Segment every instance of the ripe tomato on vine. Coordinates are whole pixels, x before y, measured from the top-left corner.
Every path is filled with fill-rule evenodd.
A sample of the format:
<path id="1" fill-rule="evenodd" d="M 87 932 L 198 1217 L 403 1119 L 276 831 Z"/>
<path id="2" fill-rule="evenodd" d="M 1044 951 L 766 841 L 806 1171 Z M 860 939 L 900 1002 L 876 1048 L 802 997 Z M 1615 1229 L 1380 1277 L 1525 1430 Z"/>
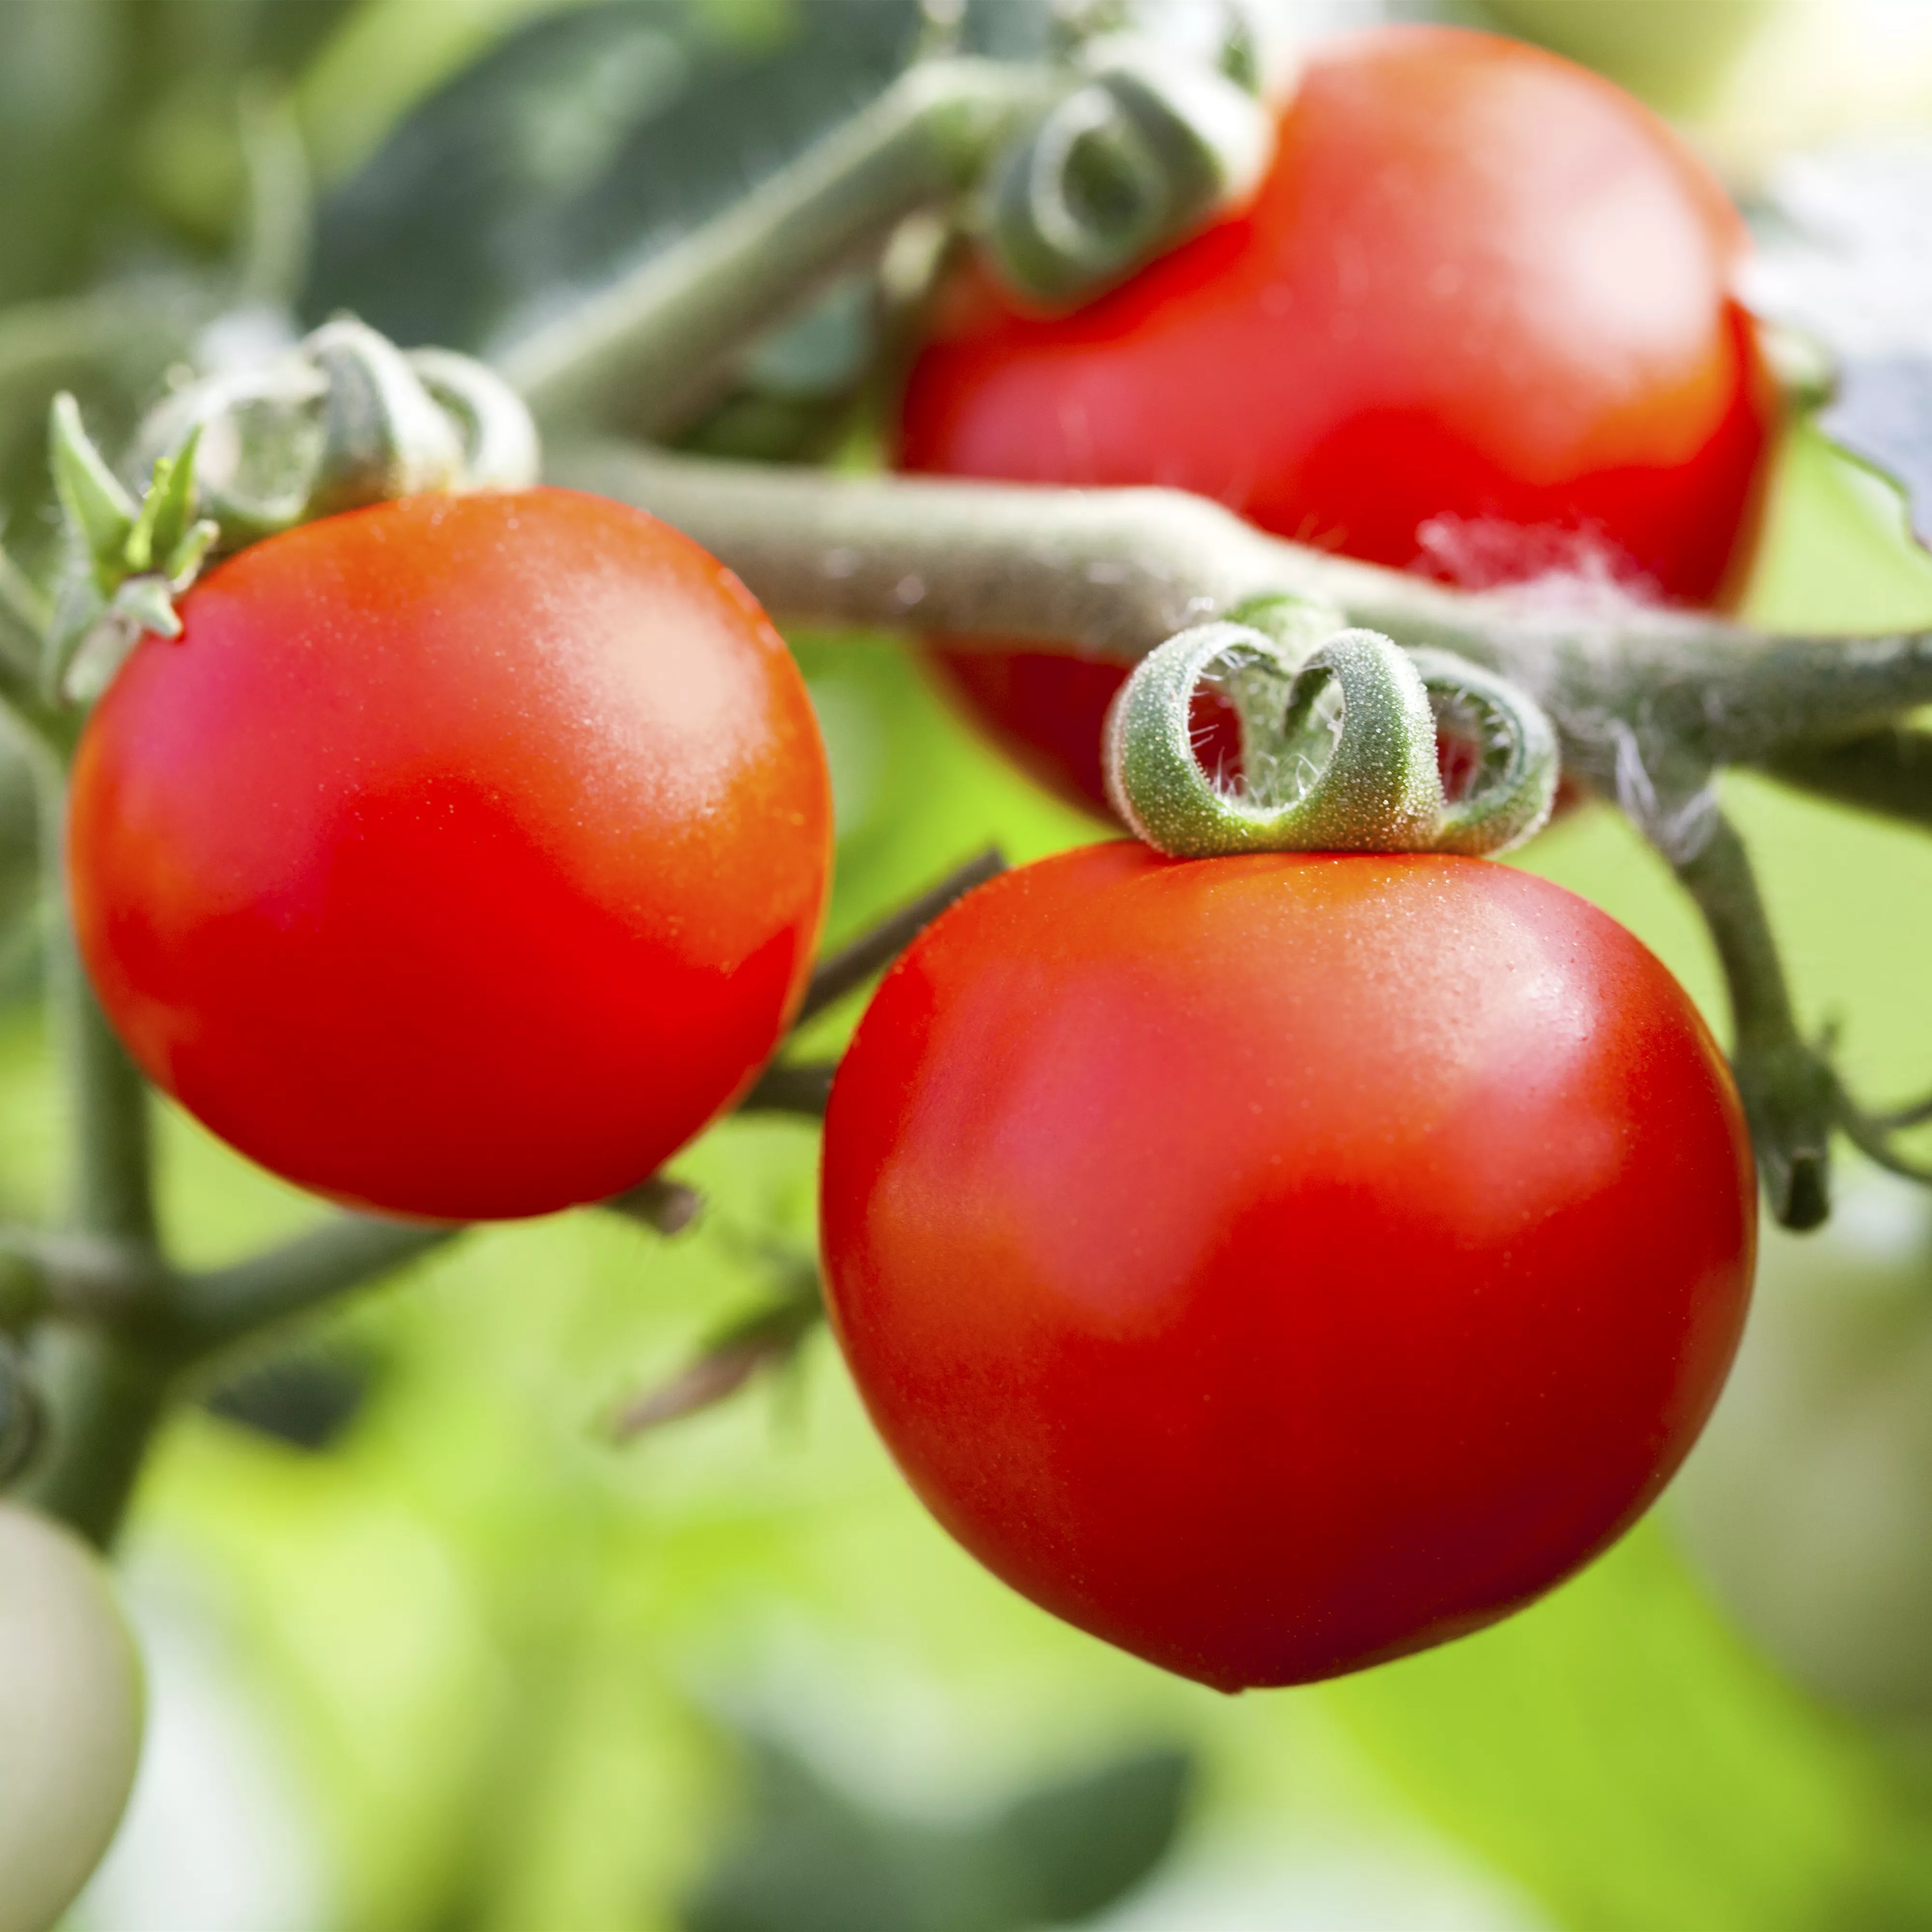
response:
<path id="1" fill-rule="evenodd" d="M 1553 56 L 1498 37 L 1448 27 L 1396 26 L 1351 35 L 1318 48 L 1280 116 L 1276 157 L 1255 202 L 1072 314 L 1028 314 L 976 266 L 948 289 L 905 391 L 899 460 L 907 470 L 1043 484 L 1173 485 L 1214 497 L 1274 533 L 1476 586 L 1568 570 L 1607 577 L 1643 595 L 1696 604 L 1723 598 L 1747 560 L 1776 405 L 1746 316 L 1730 290 L 1745 231 L 1718 182 L 1660 120 L 1611 84 Z M 970 710 L 1035 772 L 1074 799 L 1106 808 L 1098 754 L 1101 719 L 1122 674 L 1113 665 L 939 641 L 938 660 Z"/>
<path id="2" fill-rule="evenodd" d="M 640 512 L 577 493 L 546 490 L 406 500 L 321 520 L 244 550 L 188 594 L 180 639 L 145 638 L 89 720 L 74 769 L 68 859 L 77 940 L 104 1007 L 143 1071 L 215 1132 L 276 1172 L 326 1195 L 398 1213 L 458 1220 L 532 1214 L 610 1195 L 644 1178 L 740 1093 L 776 1046 L 802 992 L 826 894 L 831 826 L 828 773 L 805 686 L 782 640 L 740 584 L 693 542 Z"/>
<path id="3" fill-rule="evenodd" d="M 927 931 L 885 980 L 837 1075 L 826 1125 L 821 1227 L 832 1319 L 868 1409 L 907 1476 L 944 1525 L 1015 1588 L 1072 1622 L 1167 1667 L 1225 1689 L 1295 1683 L 1354 1670 L 1467 1633 L 1526 1604 L 1604 1549 L 1656 1497 L 1710 1411 L 1740 1335 L 1753 1266 L 1756 1203 L 1749 1144 L 1724 1060 L 1684 992 L 1638 941 L 1587 903 L 1534 876 L 1474 859 L 1281 854 L 1177 862 L 1118 843 L 1063 854 L 981 888 Z"/>

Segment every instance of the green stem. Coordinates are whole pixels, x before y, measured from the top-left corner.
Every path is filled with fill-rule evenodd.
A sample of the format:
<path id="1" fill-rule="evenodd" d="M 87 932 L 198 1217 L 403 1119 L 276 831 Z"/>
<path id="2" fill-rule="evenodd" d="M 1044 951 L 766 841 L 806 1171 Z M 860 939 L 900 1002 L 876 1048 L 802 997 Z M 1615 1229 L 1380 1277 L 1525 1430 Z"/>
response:
<path id="1" fill-rule="evenodd" d="M 992 153 L 1028 116 L 1037 112 L 1070 83 L 1045 70 L 966 58 L 918 64 L 868 106 L 719 217 L 651 259 L 616 286 L 510 349 L 499 365 L 540 418 L 554 421 L 624 421 L 650 430 L 663 430 L 700 404 L 736 353 L 808 298 L 830 277 L 877 249 L 900 218 L 968 187 Z"/>
<path id="2" fill-rule="evenodd" d="M 1207 500 L 1163 489 L 1076 490 L 902 478 L 846 478 L 682 458 L 610 442 L 554 450 L 551 476 L 652 510 L 729 564 L 770 609 L 800 622 L 920 629 L 1133 662 L 1177 632 L 1273 593 L 1334 607 L 1348 622 L 1412 646 L 1438 646 L 1502 673 L 1540 701 L 1559 728 L 1567 766 L 1608 790 L 1662 751 L 1708 766 L 1761 759 L 1794 743 L 1868 730 L 1932 698 L 1932 632 L 1857 639 L 1768 634 L 1706 617 L 1623 602 L 1573 614 L 1514 590 L 1468 592 L 1267 536 Z"/>
<path id="3" fill-rule="evenodd" d="M 50 1418 L 46 1448 L 20 1492 L 26 1501 L 68 1524 L 100 1548 L 108 1547 L 120 1526 L 152 1438 L 166 1410 L 174 1376 L 171 1362 L 109 1330 L 49 1324 L 36 1342 L 36 1365 Z"/>
<path id="4" fill-rule="evenodd" d="M 1900 726 L 1835 743 L 1786 746 L 1763 760 L 1763 769 L 1781 782 L 1850 806 L 1924 827 L 1932 827 L 1932 732 Z"/>
<path id="5" fill-rule="evenodd" d="M 794 1026 L 801 1026 L 888 967 L 929 925 L 973 890 L 998 876 L 1006 868 L 1003 854 L 995 846 L 986 850 L 946 877 L 936 885 L 817 964 Z"/>
<path id="6" fill-rule="evenodd" d="M 836 1069 L 836 1062 L 776 1062 L 768 1066 L 737 1108 L 740 1113 L 766 1112 L 788 1113 L 808 1118 L 824 1118 Z"/>
<path id="7" fill-rule="evenodd" d="M 112 1243 L 140 1255 L 157 1252 L 148 1100 L 145 1083 L 110 1028 L 87 980 L 76 947 L 66 900 L 62 849 L 66 800 L 65 764 L 42 748 L 34 755 L 43 881 L 51 902 L 46 928 L 49 1016 L 56 1061 L 64 1076 L 69 1106 L 68 1182 L 62 1224 L 70 1234 Z"/>
<path id="8" fill-rule="evenodd" d="M 221 1269 L 174 1277 L 169 1292 L 171 1315 L 184 1346 L 198 1357 L 304 1312 L 351 1288 L 369 1283 L 453 1239 L 464 1231 L 460 1226 L 395 1222 L 346 1214 L 322 1224 L 278 1247 Z"/>
<path id="9" fill-rule="evenodd" d="M 83 974 L 66 910 L 61 854 L 65 794 L 64 765 L 44 746 L 34 754 L 44 878 L 52 904 L 47 922 L 49 1022 L 70 1108 L 68 1177 L 62 1226 L 77 1243 L 111 1249 L 129 1258 L 135 1273 L 159 1275 L 147 1089 L 109 1028 Z M 153 1290 L 136 1288 L 116 1325 L 49 1324 L 38 1340 L 37 1352 L 47 1394 L 50 1422 L 47 1448 L 25 1488 L 28 1498 L 104 1546 L 123 1516 L 152 1433 L 164 1409 L 176 1360 L 170 1352 L 144 1339 L 141 1325 L 150 1313 Z M 50 1297 L 58 1306 L 62 1292 L 56 1278 Z"/>
<path id="10" fill-rule="evenodd" d="M 1829 1212 L 1829 1138 L 1838 1106 L 1836 1082 L 1828 1062 L 1800 1034 L 1783 968 L 1746 848 L 1730 820 L 1716 814 L 1700 850 L 1676 862 L 1675 870 L 1704 915 L 1724 971 L 1733 1017 L 1732 1065 L 1772 1212 L 1782 1225 L 1802 1230 L 1820 1226 Z"/>

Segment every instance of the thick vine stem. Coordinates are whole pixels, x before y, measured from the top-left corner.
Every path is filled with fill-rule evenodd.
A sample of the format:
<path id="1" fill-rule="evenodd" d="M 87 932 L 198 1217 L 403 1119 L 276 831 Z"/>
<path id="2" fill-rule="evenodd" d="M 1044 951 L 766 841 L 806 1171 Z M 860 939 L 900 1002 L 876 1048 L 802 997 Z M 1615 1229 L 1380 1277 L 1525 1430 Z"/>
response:
<path id="1" fill-rule="evenodd" d="M 173 1363 L 110 1331 L 51 1324 L 40 1336 L 35 1360 L 49 1411 L 45 1444 L 19 1491 L 25 1500 L 68 1524 L 100 1549 L 110 1546 L 121 1525 L 153 1435 L 166 1409 L 174 1376 Z"/>
<path id="2" fill-rule="evenodd" d="M 1010 136 L 1065 92 L 1072 78 L 1051 69 L 968 58 L 950 58 L 916 64 L 874 101 L 722 215 L 649 260 L 604 293 L 575 307 L 506 351 L 497 364 L 543 422 L 622 421 L 650 431 L 669 428 L 703 402 L 740 352 L 839 272 L 877 249 L 904 215 L 961 193 Z"/>
<path id="3" fill-rule="evenodd" d="M 553 478 L 636 503 L 682 529 L 728 564 L 775 614 L 813 623 L 929 629 L 998 645 L 1023 643 L 1132 662 L 1175 633 L 1275 592 L 1334 607 L 1350 622 L 1411 646 L 1436 646 L 1501 673 L 1541 704 L 1558 727 L 1567 766 L 1608 791 L 1666 752 L 1710 766 L 1766 760 L 1798 743 L 1838 740 L 1879 727 L 1932 698 L 1932 632 L 1858 639 L 1780 634 L 1549 584 L 1472 593 L 1264 535 L 1207 500 L 1166 489 L 1082 490 L 905 478 L 846 478 L 669 455 L 632 444 L 604 441 L 555 448 L 548 466 Z"/>
<path id="4" fill-rule="evenodd" d="M 129 1258 L 134 1273 L 158 1264 L 146 1088 L 106 1023 L 84 976 L 64 910 L 49 921 L 48 976 L 50 1020 L 70 1107 L 64 1231 L 83 1243 L 107 1244 Z M 24 1488 L 28 1497 L 98 1541 L 105 1542 L 118 1525 L 165 1398 L 170 1364 L 111 1329 L 54 1322 L 37 1336 L 36 1356 L 49 1406 L 47 1442 Z M 58 890 L 65 774 L 63 763 L 43 748 L 32 757 L 38 782 L 44 876 Z M 139 1289 L 129 1298 L 137 1319 L 147 1298 Z M 62 1291 L 56 1269 L 49 1297 L 58 1306 Z"/>
<path id="5" fill-rule="evenodd" d="M 1720 957 L 1732 1011 L 1734 1037 L 1732 1062 L 1772 1210 L 1782 1225 L 1801 1231 L 1820 1226 L 1829 1213 L 1829 1141 L 1841 1109 L 1838 1083 L 1826 1058 L 1800 1034 L 1774 938 L 1744 843 L 1727 818 L 1714 812 L 1700 850 L 1678 860 L 1674 869 L 1702 912 Z"/>
<path id="6" fill-rule="evenodd" d="M 1765 771 L 1784 783 L 1842 804 L 1917 826 L 1932 827 L 1932 732 L 1900 725 L 1835 742 L 1792 745 L 1778 748 L 1762 761 Z"/>

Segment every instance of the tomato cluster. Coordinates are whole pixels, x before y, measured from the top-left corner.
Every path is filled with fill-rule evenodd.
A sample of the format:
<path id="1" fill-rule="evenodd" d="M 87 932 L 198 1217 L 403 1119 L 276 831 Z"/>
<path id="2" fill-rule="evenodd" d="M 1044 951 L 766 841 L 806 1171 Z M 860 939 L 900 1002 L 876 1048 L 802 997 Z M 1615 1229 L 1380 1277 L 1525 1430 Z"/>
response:
<path id="1" fill-rule="evenodd" d="M 1628 933 L 1556 886 L 1473 859 L 1301 854 L 1173 861 L 1126 842 L 1066 854 L 984 887 L 928 930 L 886 978 L 836 1079 L 825 1130 L 822 1239 L 832 1317 L 864 1398 L 914 1486 L 960 1540 L 1036 1601 L 1145 1658 L 1222 1688 L 1295 1682 L 1359 1667 L 1477 1628 L 1543 1592 L 1615 1538 L 1657 1495 L 1709 1411 L 1738 1339 L 1752 1269 L 1755 1208 L 1748 1142 L 1724 1062 L 1682 990 Z M 610 1196 L 644 1179 L 746 1090 L 796 1012 L 826 889 L 830 794 L 807 694 L 783 643 L 735 578 L 676 532 L 611 502 L 547 489 L 407 500 L 315 522 L 243 550 L 186 597 L 179 638 L 143 640 L 88 721 L 74 768 L 68 841 L 75 928 L 100 1004 L 144 1071 L 218 1134 L 302 1186 L 350 1203 L 432 1219 L 528 1215 Z M 1172 484 L 1218 497 L 1269 529 L 1470 580 L 1585 568 L 1675 598 L 1720 595 L 1748 535 L 1770 411 L 1750 331 L 1727 290 L 1738 223 L 1698 165 L 1632 102 L 1563 62 L 1486 36 L 1418 28 L 1340 43 L 1303 76 L 1258 202 L 1072 316 L 1026 315 L 970 274 L 911 376 L 902 452 L 909 467 L 1043 482 Z M 1122 674 L 1072 656 L 949 650 L 954 676 L 1046 774 L 1097 800 L 1100 721 Z"/>
<path id="2" fill-rule="evenodd" d="M 1210 496 L 1274 533 L 1477 586 L 1572 570 L 1669 599 L 1708 603 L 1730 588 L 1748 549 L 1774 404 L 1747 318 L 1730 292 L 1744 231 L 1718 182 L 1664 125 L 1630 98 L 1587 71 L 1520 43 L 1461 29 L 1403 27 L 1346 37 L 1317 50 L 1281 116 L 1276 158 L 1253 206 L 1172 252 L 1125 286 L 1070 315 L 1029 314 L 976 267 L 949 290 L 905 393 L 899 460 L 910 470 L 1040 484 L 1174 486 Z M 1075 800 L 1106 810 L 1099 754 L 1102 717 L 1124 673 L 1114 664 L 939 641 L 938 662 L 972 712 L 1034 772 Z"/>

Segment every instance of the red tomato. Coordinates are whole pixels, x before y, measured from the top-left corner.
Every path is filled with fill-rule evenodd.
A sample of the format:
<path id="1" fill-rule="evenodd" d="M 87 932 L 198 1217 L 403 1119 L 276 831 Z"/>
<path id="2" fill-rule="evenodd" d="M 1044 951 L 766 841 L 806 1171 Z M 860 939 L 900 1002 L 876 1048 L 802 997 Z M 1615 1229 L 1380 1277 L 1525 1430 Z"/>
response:
<path id="1" fill-rule="evenodd" d="M 1605 80 L 1524 44 L 1458 28 L 1397 26 L 1342 38 L 1319 48 L 1282 116 L 1278 154 L 1256 202 L 1076 314 L 1047 320 L 1019 313 L 979 274 L 958 288 L 911 375 L 904 409 L 901 460 L 910 470 L 1059 484 L 1168 484 L 1213 496 L 1270 532 L 1475 585 L 1581 568 L 1668 598 L 1708 603 L 1724 593 L 1748 549 L 1775 401 L 1730 282 L 1744 232 L 1718 183 L 1659 120 Z M 940 654 L 969 707 L 1076 799 L 1100 804 L 1099 726 L 1119 671 L 1066 668 L 1034 654 Z"/>
<path id="2" fill-rule="evenodd" d="M 645 1177 L 737 1094 L 774 1048 L 799 1000 L 820 922 L 830 858 L 828 776 L 806 691 L 783 642 L 736 579 L 687 538 L 639 512 L 595 497 L 548 488 L 514 494 L 421 497 L 321 520 L 244 550 L 187 596 L 180 640 L 143 640 L 88 722 L 75 765 L 68 831 L 70 888 L 81 950 L 106 1012 L 144 1072 L 214 1131 L 267 1167 L 320 1192 L 396 1213 L 456 1219 L 530 1215 L 607 1196 Z"/>
<path id="3" fill-rule="evenodd" d="M 1124 842 L 1065 854 L 982 887 L 928 930 L 886 978 L 836 1076 L 825 1132 L 822 1228 L 832 1320 L 869 1411 L 908 1478 L 944 1526 L 1007 1582 L 1061 1617 L 1161 1665 L 1223 1689 L 1298 1683 L 1364 1666 L 1472 1631 L 1532 1600 L 1606 1546 L 1657 1496 L 1710 1411 L 1739 1337 L 1752 1271 L 1756 1207 L 1750 1147 L 1725 1063 L 1685 994 L 1641 944 L 1589 904 L 1538 878 L 1472 860 L 1423 856 L 1267 855 L 1178 862 Z"/>

